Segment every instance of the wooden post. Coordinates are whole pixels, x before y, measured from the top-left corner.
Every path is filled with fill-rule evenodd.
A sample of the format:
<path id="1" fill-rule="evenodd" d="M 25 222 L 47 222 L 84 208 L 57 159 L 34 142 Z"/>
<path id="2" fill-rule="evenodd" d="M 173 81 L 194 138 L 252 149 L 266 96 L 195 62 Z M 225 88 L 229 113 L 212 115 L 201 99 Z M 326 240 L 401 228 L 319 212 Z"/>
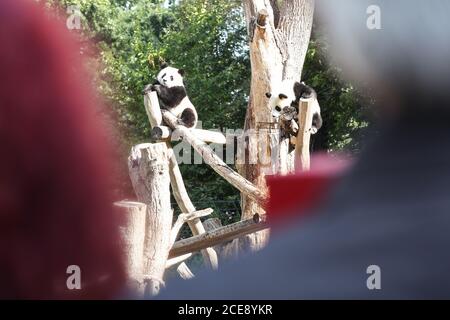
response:
<path id="1" fill-rule="evenodd" d="M 311 107 L 312 103 L 318 103 L 313 99 L 300 99 L 299 116 L 298 118 L 299 122 L 299 129 L 296 142 L 295 153 L 295 167 L 296 171 L 305 171 L 310 169 L 310 142 L 312 119 L 313 116 Z"/>
<path id="2" fill-rule="evenodd" d="M 150 123 L 152 128 L 157 127 L 155 126 L 160 126 L 162 122 L 162 116 L 159 107 L 159 103 L 158 98 L 156 92 L 154 93 L 156 94 L 145 94 L 144 99 L 144 103 L 146 112 Z M 151 107 L 154 106 L 156 107 Z"/>
<path id="3" fill-rule="evenodd" d="M 135 192 L 139 200 L 147 205 L 146 224 L 146 230 L 144 242 L 143 273 L 144 282 L 146 283 L 145 294 L 153 296 L 159 293 L 160 287 L 164 285 L 163 279 L 167 257 L 170 247 L 170 234 L 172 226 L 173 214 L 170 202 L 170 179 L 167 158 L 167 149 L 165 143 L 159 143 L 155 144 L 141 144 L 132 148 L 128 163 L 130 176 Z"/>
<path id="4" fill-rule="evenodd" d="M 172 187 L 173 195 L 181 211 L 187 213 L 194 213 L 196 210 L 187 193 L 184 183 L 177 161 L 176 157 L 173 153 L 170 142 L 166 141 L 166 146 L 169 152 L 169 166 L 170 182 Z M 148 92 L 145 96 L 144 102 L 146 111 L 149 118 L 149 121 L 152 127 L 161 125 L 162 120 L 162 116 L 156 92 Z M 207 248 L 201 252 L 206 265 L 214 269 L 218 269 L 218 260 L 217 255 L 213 248 Z M 202 234 L 206 231 L 205 230 L 200 219 L 198 218 L 187 222 L 194 236 Z"/>
<path id="5" fill-rule="evenodd" d="M 226 137 L 221 132 L 201 129 L 191 129 L 192 133 L 199 139 L 205 142 L 205 143 L 226 144 Z"/>
<path id="6" fill-rule="evenodd" d="M 144 289 L 143 276 L 143 261 L 145 229 L 145 223 L 147 207 L 144 203 L 129 201 L 121 201 L 114 203 L 114 206 L 119 209 L 121 216 L 120 222 L 121 220 L 120 230 L 123 252 L 125 258 L 125 262 L 127 275 L 127 285 L 129 289 L 135 292 L 139 292 L 143 294 Z"/>

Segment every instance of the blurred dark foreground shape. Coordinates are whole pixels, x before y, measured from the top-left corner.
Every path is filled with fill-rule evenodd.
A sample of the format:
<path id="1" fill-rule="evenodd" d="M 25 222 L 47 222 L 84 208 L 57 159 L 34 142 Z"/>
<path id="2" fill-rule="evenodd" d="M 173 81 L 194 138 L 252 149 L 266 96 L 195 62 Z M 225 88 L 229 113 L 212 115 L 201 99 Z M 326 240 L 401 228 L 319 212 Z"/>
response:
<path id="1" fill-rule="evenodd" d="M 379 120 L 380 135 L 366 149 L 346 175 L 333 187 L 317 208 L 297 219 L 293 218 L 285 229 L 277 231 L 267 248 L 252 256 L 221 266 L 219 272 L 205 272 L 192 281 L 168 283 L 168 290 L 159 298 L 166 299 L 299 299 L 304 298 L 365 299 L 450 298 L 450 253 L 450 92 L 450 2 L 446 0 L 417 1 L 405 0 L 349 0 L 345 1 L 323 0 L 317 2 L 318 21 L 328 33 L 332 60 L 339 65 L 354 84 L 371 88 L 381 116 Z M 377 11 L 380 15 L 380 27 L 372 20 Z M 301 203 L 296 210 L 306 207 Z"/>
<path id="2" fill-rule="evenodd" d="M 0 169 L 0 298 L 116 298 L 122 288 L 123 279 L 122 264 L 117 238 L 117 220 L 112 212 L 108 181 L 109 165 L 106 156 L 107 149 L 99 123 L 94 116 L 94 110 L 98 108 L 87 87 L 91 80 L 83 75 L 77 47 L 70 40 L 65 26 L 48 20 L 36 1 L 2 0 L 0 6 L 0 142 L 1 150 Z M 81 271 L 81 290 L 69 290 L 66 281 L 73 271 L 67 272 L 70 265 L 77 265 Z"/>

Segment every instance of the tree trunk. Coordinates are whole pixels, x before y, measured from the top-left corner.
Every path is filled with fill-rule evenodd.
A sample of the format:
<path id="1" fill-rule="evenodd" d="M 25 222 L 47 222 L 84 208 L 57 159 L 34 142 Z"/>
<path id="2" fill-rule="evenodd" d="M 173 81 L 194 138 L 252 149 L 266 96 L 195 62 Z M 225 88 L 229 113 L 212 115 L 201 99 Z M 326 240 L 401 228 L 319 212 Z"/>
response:
<path id="1" fill-rule="evenodd" d="M 244 129 L 255 133 L 257 138 L 248 137 L 245 155 L 247 159 L 240 159 L 239 170 L 244 177 L 255 184 L 261 191 L 266 192 L 265 175 L 279 173 L 284 174 L 293 170 L 294 153 L 289 153 L 289 138 L 272 127 L 273 120 L 265 93 L 273 91 L 271 89 L 284 80 L 300 80 L 303 66 L 310 38 L 314 11 L 314 0 L 243 0 L 250 44 L 250 53 L 252 73 L 250 97 L 246 117 Z M 264 214 L 263 209 L 255 201 L 242 194 L 242 220 L 250 219 L 254 214 Z M 265 245 L 268 239 L 268 231 L 263 231 L 246 237 L 245 241 L 251 250 L 256 250 Z M 252 162 L 249 156 L 253 150 L 257 150 L 256 163 Z"/>
<path id="2" fill-rule="evenodd" d="M 164 284 L 163 278 L 167 259 L 171 243 L 170 238 L 172 226 L 173 214 L 170 202 L 170 181 L 167 148 L 165 143 L 159 143 L 151 144 L 147 143 L 138 145 L 132 148 L 131 154 L 129 158 L 129 171 L 132 184 L 139 201 L 147 204 L 146 226 L 143 255 L 143 277 L 146 284 L 145 294 L 152 296 L 156 295 Z"/>

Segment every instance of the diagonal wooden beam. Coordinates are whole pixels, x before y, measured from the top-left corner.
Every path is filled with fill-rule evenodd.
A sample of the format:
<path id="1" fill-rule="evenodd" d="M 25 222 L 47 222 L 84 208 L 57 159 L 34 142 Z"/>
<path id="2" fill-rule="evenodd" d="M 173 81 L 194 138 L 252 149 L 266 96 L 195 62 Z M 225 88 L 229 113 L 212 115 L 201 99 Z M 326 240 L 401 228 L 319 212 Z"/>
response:
<path id="1" fill-rule="evenodd" d="M 224 162 L 220 158 L 208 145 L 193 134 L 190 129 L 178 124 L 177 119 L 173 114 L 166 110 L 161 110 L 164 122 L 194 148 L 211 168 L 236 188 L 262 206 L 265 207 L 267 196 L 264 192 L 259 189 L 252 183 L 244 178 L 236 172 Z"/>

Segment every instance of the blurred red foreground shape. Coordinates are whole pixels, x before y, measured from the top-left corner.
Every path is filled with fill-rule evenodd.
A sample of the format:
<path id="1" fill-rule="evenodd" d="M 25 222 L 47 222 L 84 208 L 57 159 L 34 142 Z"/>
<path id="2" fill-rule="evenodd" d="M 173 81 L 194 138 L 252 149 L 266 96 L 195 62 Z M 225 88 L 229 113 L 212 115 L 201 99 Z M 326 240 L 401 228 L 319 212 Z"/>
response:
<path id="1" fill-rule="evenodd" d="M 268 220 L 272 225 L 277 226 L 295 219 L 300 219 L 321 206 L 324 202 L 332 189 L 348 169 L 351 165 L 352 161 L 343 157 L 332 157 L 326 154 L 317 154 L 311 158 L 312 165 L 310 170 L 296 173 L 284 176 L 268 176 L 267 181 L 269 192 L 269 199 L 267 209 Z"/>

